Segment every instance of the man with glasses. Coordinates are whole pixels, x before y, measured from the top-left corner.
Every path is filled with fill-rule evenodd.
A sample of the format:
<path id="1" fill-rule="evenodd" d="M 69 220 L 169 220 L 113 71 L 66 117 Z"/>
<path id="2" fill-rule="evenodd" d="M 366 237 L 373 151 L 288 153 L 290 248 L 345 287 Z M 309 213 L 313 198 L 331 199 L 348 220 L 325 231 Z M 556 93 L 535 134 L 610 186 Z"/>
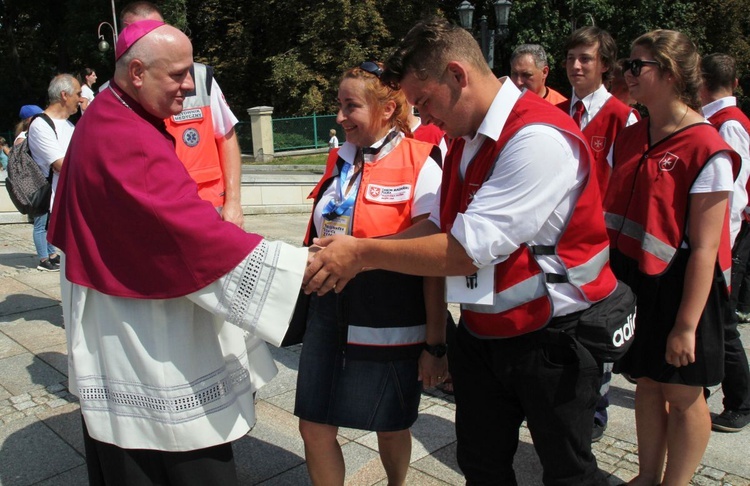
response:
<path id="1" fill-rule="evenodd" d="M 740 156 L 742 160 L 740 172 L 734 184 L 734 189 L 731 195 L 730 233 L 733 244 L 733 255 L 730 304 L 724 322 L 725 375 L 722 384 L 724 410 L 718 415 L 712 417 L 712 429 L 725 432 L 739 432 L 750 422 L 750 372 L 746 355 L 738 328 L 738 317 L 735 312 L 742 283 L 746 276 L 748 261 L 750 257 L 750 229 L 747 212 L 748 200 L 747 184 L 750 173 L 750 121 L 738 107 L 733 93 L 738 84 L 735 61 L 731 56 L 723 54 L 713 54 L 702 57 L 701 66 L 704 82 L 701 92 L 703 115 L 718 129 L 721 136 Z"/>
<path id="2" fill-rule="evenodd" d="M 373 268 L 425 276 L 447 276 L 449 300 L 461 303 L 461 319 L 453 345 L 448 350 L 454 381 L 458 462 L 469 484 L 516 484 L 513 460 L 519 441 L 519 429 L 525 417 L 543 467 L 543 483 L 575 486 L 607 484 L 590 449 L 593 414 L 601 375 L 595 359 L 572 337 L 582 312 L 614 292 L 617 282 L 608 265 L 608 241 L 596 183 L 590 180 L 591 155 L 578 127 L 562 111 L 537 97 L 495 77 L 470 32 L 435 17 L 414 27 L 386 63 L 383 80 L 399 87 L 424 118 L 454 138 L 445 160 L 439 207 L 434 207 L 430 216 L 391 239 L 359 239 L 340 235 L 315 241 L 324 246 L 310 263 L 304 279 L 306 292 L 344 291 L 348 281 L 362 269 Z"/>
<path id="3" fill-rule="evenodd" d="M 186 97 L 183 112 L 165 119 L 168 131 L 175 137 L 175 147 L 178 156 L 198 185 L 199 195 L 214 205 L 225 220 L 242 227 L 244 218 L 241 205 L 241 154 L 234 126 L 239 122 L 225 101 L 222 91 L 213 76 L 213 68 L 204 64 L 195 62 L 191 73 L 195 82 L 195 91 Z M 123 27 L 140 20 L 156 20 L 163 21 L 163 16 L 157 6 L 148 1 L 137 1 L 124 6 L 120 16 Z"/>

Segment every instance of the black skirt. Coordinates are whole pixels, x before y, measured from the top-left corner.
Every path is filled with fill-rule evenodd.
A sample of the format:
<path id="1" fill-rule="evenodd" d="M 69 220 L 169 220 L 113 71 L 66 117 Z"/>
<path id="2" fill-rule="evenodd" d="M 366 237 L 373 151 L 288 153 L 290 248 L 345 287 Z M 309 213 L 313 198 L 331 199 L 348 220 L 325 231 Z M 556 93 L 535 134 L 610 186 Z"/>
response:
<path id="1" fill-rule="evenodd" d="M 615 372 L 626 373 L 633 378 L 646 377 L 662 383 L 681 384 L 693 386 L 712 386 L 721 383 L 724 373 L 724 351 L 722 319 L 726 314 L 729 303 L 724 277 L 717 265 L 714 271 L 714 277 L 707 301 L 696 331 L 695 362 L 679 368 L 672 366 L 665 361 L 667 338 L 673 327 L 682 297 L 687 261 L 690 253 L 689 249 L 680 249 L 666 272 L 658 277 L 646 275 L 639 270 L 637 262 L 614 249 L 611 253 L 610 263 L 617 278 L 628 284 L 638 296 L 635 339 L 631 349 L 615 366 Z"/>

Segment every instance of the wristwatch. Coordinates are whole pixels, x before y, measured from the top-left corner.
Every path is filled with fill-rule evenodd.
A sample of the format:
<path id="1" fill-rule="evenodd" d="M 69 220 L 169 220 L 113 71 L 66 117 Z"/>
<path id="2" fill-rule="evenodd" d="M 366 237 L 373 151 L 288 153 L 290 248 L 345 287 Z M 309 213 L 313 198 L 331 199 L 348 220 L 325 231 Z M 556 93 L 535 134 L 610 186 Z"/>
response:
<path id="1" fill-rule="evenodd" d="M 440 344 L 432 345 L 425 343 L 424 348 L 428 353 L 437 358 L 443 357 L 447 352 L 447 344 Z"/>

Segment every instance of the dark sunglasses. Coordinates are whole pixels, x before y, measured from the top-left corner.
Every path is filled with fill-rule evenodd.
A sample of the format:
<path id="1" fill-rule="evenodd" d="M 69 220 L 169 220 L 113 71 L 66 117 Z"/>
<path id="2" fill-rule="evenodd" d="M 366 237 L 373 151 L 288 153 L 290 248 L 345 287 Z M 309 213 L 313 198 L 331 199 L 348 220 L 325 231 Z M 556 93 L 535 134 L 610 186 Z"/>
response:
<path id="1" fill-rule="evenodd" d="M 372 74 L 378 78 L 380 78 L 383 72 L 383 71 L 375 62 L 369 61 L 365 61 L 358 67 L 362 70 L 368 73 Z"/>
<path id="2" fill-rule="evenodd" d="M 636 59 L 622 61 L 624 62 L 622 64 L 623 74 L 629 70 L 631 74 L 635 77 L 639 77 L 642 69 L 644 65 L 653 65 L 660 66 L 657 61 Z"/>

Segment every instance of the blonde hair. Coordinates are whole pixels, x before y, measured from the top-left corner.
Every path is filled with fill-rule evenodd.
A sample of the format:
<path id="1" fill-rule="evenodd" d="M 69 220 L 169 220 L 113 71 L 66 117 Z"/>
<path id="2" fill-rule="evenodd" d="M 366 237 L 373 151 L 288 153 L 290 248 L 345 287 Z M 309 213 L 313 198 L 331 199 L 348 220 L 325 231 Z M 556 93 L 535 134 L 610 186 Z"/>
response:
<path id="1" fill-rule="evenodd" d="M 365 98 L 371 108 L 372 115 L 374 120 L 380 119 L 384 111 L 384 108 L 387 102 L 392 101 L 395 103 L 395 110 L 389 121 L 392 128 L 394 127 L 411 138 L 412 135 L 408 120 L 409 108 L 407 101 L 403 93 L 399 90 L 394 89 L 381 82 L 380 78 L 374 74 L 364 70 L 359 67 L 355 67 L 346 71 L 342 77 L 341 82 L 345 79 L 356 79 L 364 81 Z M 382 63 L 376 63 L 382 71 L 383 66 Z"/>

